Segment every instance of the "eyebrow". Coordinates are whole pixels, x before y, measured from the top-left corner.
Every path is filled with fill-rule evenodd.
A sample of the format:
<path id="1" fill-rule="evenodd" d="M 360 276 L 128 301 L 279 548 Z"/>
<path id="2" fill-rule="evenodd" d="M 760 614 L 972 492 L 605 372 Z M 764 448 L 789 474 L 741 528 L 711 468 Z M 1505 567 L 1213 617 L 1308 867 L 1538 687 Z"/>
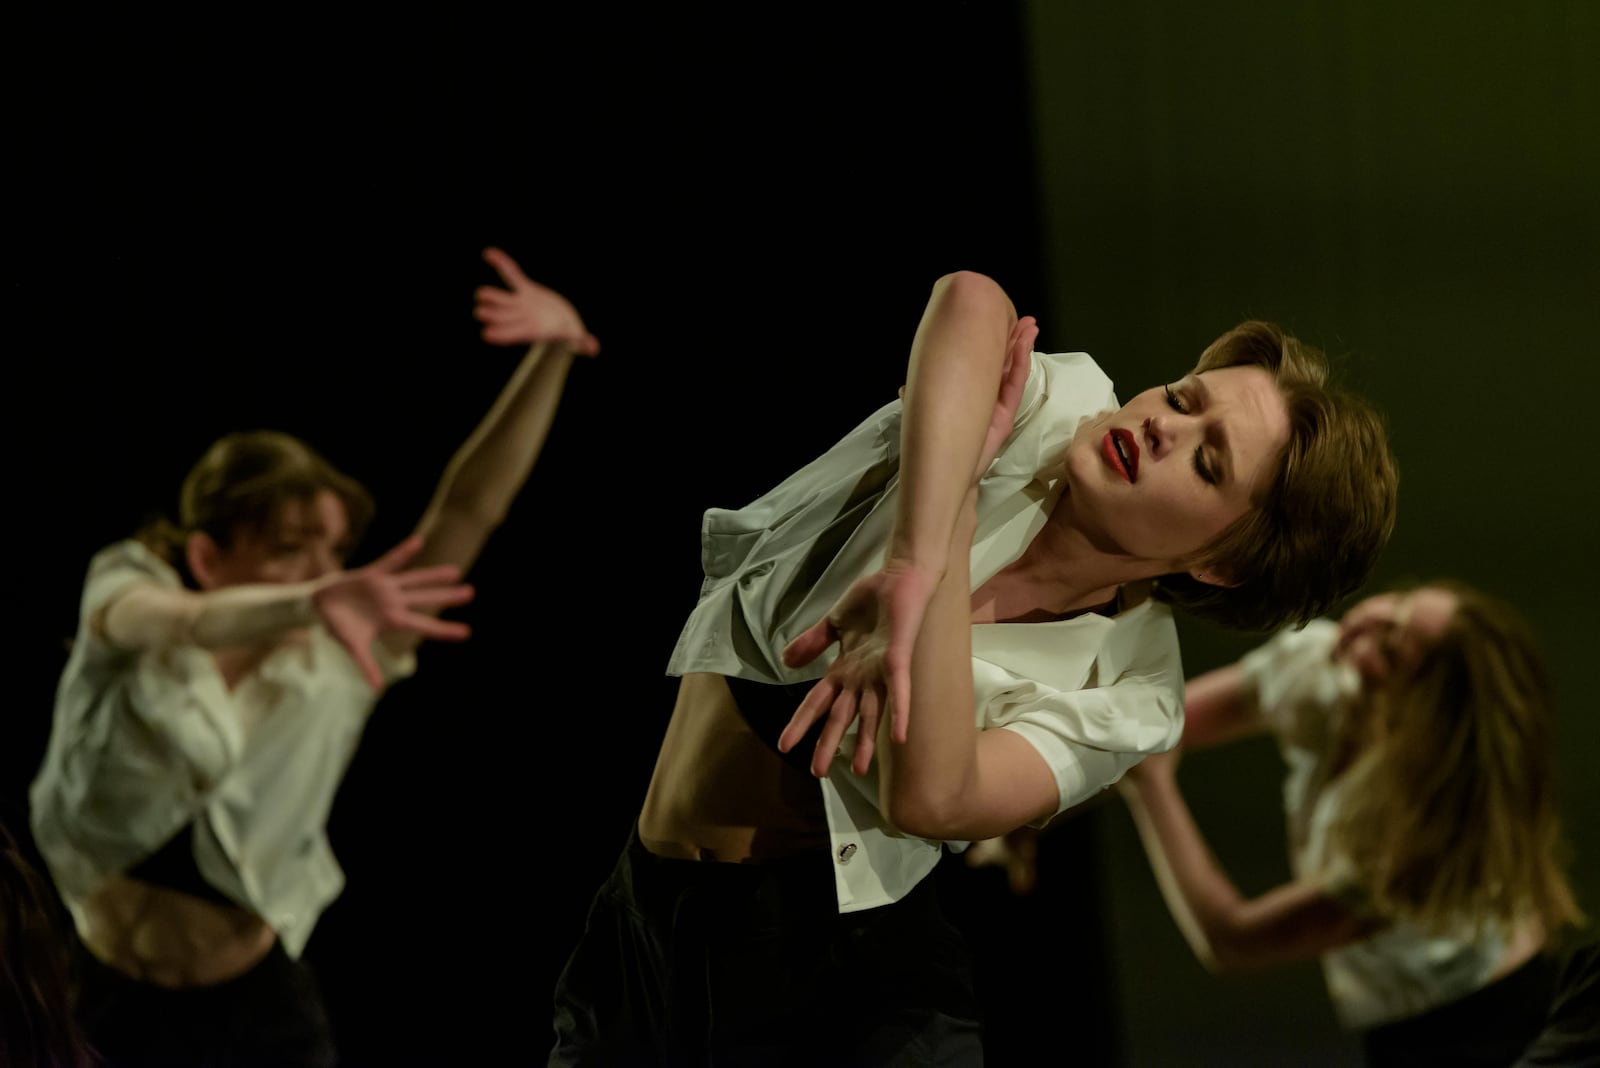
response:
<path id="1" fill-rule="evenodd" d="M 1218 456 L 1217 468 L 1216 472 L 1219 480 L 1231 483 L 1233 478 L 1231 449 L 1225 425 L 1219 421 L 1215 424 L 1214 441 Z M 1199 397 L 1202 408 L 1209 407 L 1212 399 L 1208 385 L 1204 382 L 1200 373 L 1195 373 L 1187 376 L 1195 392 Z"/>
<path id="2" fill-rule="evenodd" d="M 311 520 L 297 523 L 279 523 L 272 528 L 273 535 L 279 537 L 315 537 L 326 533 L 326 527 L 319 521 Z"/>

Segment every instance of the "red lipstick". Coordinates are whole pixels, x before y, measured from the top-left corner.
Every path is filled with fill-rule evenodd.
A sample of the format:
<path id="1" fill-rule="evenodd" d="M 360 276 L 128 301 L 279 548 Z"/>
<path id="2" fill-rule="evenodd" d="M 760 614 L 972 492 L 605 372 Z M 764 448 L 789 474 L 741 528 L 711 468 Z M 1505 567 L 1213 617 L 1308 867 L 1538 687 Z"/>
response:
<path id="1" fill-rule="evenodd" d="M 1139 462 L 1139 449 L 1134 435 L 1126 429 L 1113 428 L 1102 439 L 1102 453 L 1108 463 L 1131 483 L 1136 481 Z"/>

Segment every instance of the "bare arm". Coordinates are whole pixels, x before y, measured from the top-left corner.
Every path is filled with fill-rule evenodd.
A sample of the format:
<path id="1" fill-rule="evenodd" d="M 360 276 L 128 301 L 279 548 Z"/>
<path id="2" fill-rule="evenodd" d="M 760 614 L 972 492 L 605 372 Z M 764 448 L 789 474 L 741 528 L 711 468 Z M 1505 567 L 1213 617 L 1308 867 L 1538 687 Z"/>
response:
<path id="1" fill-rule="evenodd" d="M 463 640 L 470 631 L 463 623 L 439 621 L 431 614 L 444 607 L 466 603 L 474 595 L 471 587 L 459 583 L 459 570 L 451 565 L 407 568 L 422 546 L 413 536 L 363 568 L 332 573 L 310 582 L 289 584 L 269 583 L 223 587 L 199 592 L 144 583 L 132 585 L 99 608 L 89 624 L 97 636 L 118 649 L 141 651 L 188 644 L 212 651 L 264 643 L 321 619 L 351 654 L 374 690 L 383 687 L 382 675 L 371 652 L 371 642 L 380 633 L 409 635 L 413 639 Z"/>
<path id="2" fill-rule="evenodd" d="M 988 432 L 1010 338 L 1018 319 L 1011 301 L 994 280 L 969 271 L 943 276 L 936 283 L 911 345 L 901 431 L 900 489 L 894 532 L 886 556 L 887 563 L 905 563 L 942 576 L 950 557 L 954 527 Z"/>
<path id="3" fill-rule="evenodd" d="M 317 621 L 317 614 L 313 598 L 318 582 L 288 584 L 266 583 L 230 587 L 204 592 L 146 584 L 133 585 L 102 608 L 91 624 L 97 636 L 118 649 L 145 650 L 188 644 L 211 650 L 248 645 L 274 638 Z"/>
<path id="4" fill-rule="evenodd" d="M 911 670 L 916 730 L 900 745 L 881 738 L 877 748 L 880 770 L 880 805 L 890 823 L 906 833 L 942 840 L 975 840 L 997 836 L 1056 811 L 1060 794 L 1049 766 L 1033 745 L 1011 730 L 979 730 L 976 722 L 971 652 L 971 591 L 967 566 L 949 567 L 931 602 L 916 641 Z M 976 488 L 967 494 L 951 544 L 969 548 L 976 525 Z"/>
<path id="5" fill-rule="evenodd" d="M 1182 744 L 1188 749 L 1199 749 L 1238 740 L 1266 730 L 1253 690 L 1248 685 L 1240 666 L 1236 663 L 1201 674 L 1185 683 L 1185 720 Z"/>
<path id="6" fill-rule="evenodd" d="M 1172 916 L 1201 963 L 1212 972 L 1268 967 L 1311 959 L 1328 950 L 1370 936 L 1382 925 L 1347 908 L 1311 881 L 1295 880 L 1254 898 L 1243 897 L 1221 867 L 1197 827 L 1176 783 L 1172 753 L 1149 757 L 1120 784 L 1154 872 Z"/>
<path id="7" fill-rule="evenodd" d="M 496 249 L 488 249 L 484 256 L 500 273 L 508 288 L 480 288 L 477 315 L 485 324 L 483 339 L 498 344 L 531 344 L 527 352 L 481 422 L 451 458 L 414 533 L 423 540 L 418 566 L 450 564 L 467 573 L 528 477 L 550 430 L 575 354 L 594 355 L 599 343 L 586 331 L 575 310 L 558 294 L 529 280 L 511 258 Z M 398 652 L 416 645 L 420 636 L 405 631 L 383 636 L 387 645 Z"/>
<path id="8" fill-rule="evenodd" d="M 904 741 L 912 708 L 911 659 L 922 619 L 951 562 L 952 534 L 966 496 L 1010 429 L 1027 375 L 1032 343 L 1038 332 L 1031 318 L 1018 320 L 1009 299 L 992 279 L 967 272 L 944 276 L 936 284 L 913 341 L 901 426 L 900 486 L 895 524 L 881 570 L 854 583 L 826 616 L 791 642 L 782 655 L 788 667 L 804 666 L 837 641 L 841 653 L 798 710 L 778 742 L 785 751 L 824 715 L 828 717 L 811 767 L 822 775 L 840 737 L 859 713 L 862 723 L 855 768 L 864 773 L 875 747 L 877 720 L 887 707 L 892 739 Z M 966 545 L 959 547 L 958 582 L 967 582 Z"/>

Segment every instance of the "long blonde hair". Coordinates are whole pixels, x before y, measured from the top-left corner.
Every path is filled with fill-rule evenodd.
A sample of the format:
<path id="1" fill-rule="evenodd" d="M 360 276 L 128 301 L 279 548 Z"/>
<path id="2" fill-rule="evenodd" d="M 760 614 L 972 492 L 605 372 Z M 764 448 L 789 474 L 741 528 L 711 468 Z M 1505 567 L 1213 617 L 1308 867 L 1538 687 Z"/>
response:
<path id="1" fill-rule="evenodd" d="M 1509 604 L 1454 580 L 1437 580 L 1426 584 L 1455 594 L 1458 603 L 1448 628 L 1410 674 L 1369 694 L 1349 719 L 1366 740 L 1345 773 L 1345 803 L 1329 834 L 1333 851 L 1352 860 L 1373 906 L 1383 915 L 1411 920 L 1436 933 L 1493 920 L 1508 927 L 1536 917 L 1548 934 L 1584 921 L 1565 873 L 1565 850 L 1553 781 L 1552 696 L 1544 661 L 1529 625 Z"/>

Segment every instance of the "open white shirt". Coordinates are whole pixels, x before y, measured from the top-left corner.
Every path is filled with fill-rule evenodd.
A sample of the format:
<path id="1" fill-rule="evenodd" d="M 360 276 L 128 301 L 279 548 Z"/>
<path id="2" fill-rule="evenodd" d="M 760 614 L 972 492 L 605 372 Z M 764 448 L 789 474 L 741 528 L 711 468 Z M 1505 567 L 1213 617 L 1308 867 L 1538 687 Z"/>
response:
<path id="1" fill-rule="evenodd" d="M 768 683 L 798 682 L 821 677 L 837 650 L 796 671 L 782 666 L 781 651 L 792 639 L 823 617 L 853 581 L 880 568 L 895 516 L 902 405 L 898 400 L 881 408 L 820 457 L 742 510 L 707 510 L 702 529 L 703 590 L 669 660 L 668 674 L 711 672 Z M 972 639 L 976 721 L 980 727 L 1011 729 L 1033 744 L 1052 770 L 1059 791 L 1057 814 L 1112 784 L 1144 755 L 1173 748 L 1182 734 L 1182 667 L 1170 608 L 1149 599 L 1113 617 L 1089 614 L 1053 623 L 973 625 Z M 970 570 L 973 589 L 1017 558 L 1048 519 L 1064 487 L 1062 457 L 1082 419 L 1119 407 L 1109 379 L 1086 353 L 1034 354 L 1013 431 L 981 482 Z M 902 835 L 887 825 L 877 806 L 877 769 L 858 777 L 849 767 L 854 748 L 854 726 L 821 785 L 831 835 L 838 906 L 845 913 L 897 901 L 937 864 L 941 843 Z"/>
<path id="2" fill-rule="evenodd" d="M 101 550 L 89 564 L 74 646 L 58 686 L 52 730 L 45 758 L 30 790 L 31 822 L 37 845 L 80 931 L 84 929 L 83 905 L 106 880 L 135 866 L 188 824 L 194 823 L 194 860 L 203 878 L 229 899 L 261 916 L 273 927 L 290 956 L 298 958 L 319 915 L 343 889 L 344 877 L 324 833 L 333 800 L 377 697 L 345 649 L 320 625 L 307 628 L 305 643 L 281 645 L 230 692 L 209 651 L 189 644 L 133 652 L 109 644 L 92 625 L 111 601 L 138 583 L 181 588 L 178 573 L 141 544 L 128 539 Z M 415 656 L 392 657 L 376 642 L 373 649 L 387 682 L 412 674 Z"/>

